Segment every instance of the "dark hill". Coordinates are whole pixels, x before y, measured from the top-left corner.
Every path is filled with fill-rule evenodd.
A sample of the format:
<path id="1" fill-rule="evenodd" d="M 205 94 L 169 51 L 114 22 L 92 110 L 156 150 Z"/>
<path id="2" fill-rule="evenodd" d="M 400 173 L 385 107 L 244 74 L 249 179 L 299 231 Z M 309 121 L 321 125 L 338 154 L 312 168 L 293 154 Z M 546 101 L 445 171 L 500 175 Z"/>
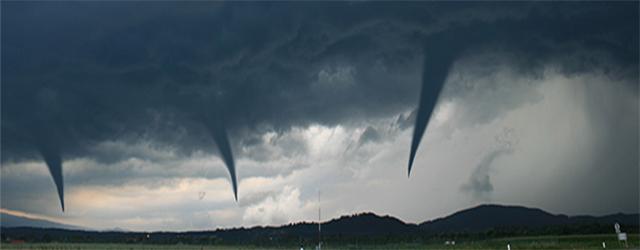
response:
<path id="1" fill-rule="evenodd" d="M 362 213 L 351 216 L 344 216 L 322 224 L 323 232 L 330 234 L 341 234 L 364 235 L 377 235 L 400 234 L 418 233 L 419 229 L 416 224 L 408 224 L 394 217 L 388 216 L 381 216 L 371 213 Z"/>
<path id="2" fill-rule="evenodd" d="M 329 236 L 374 236 L 372 237 L 391 235 L 410 235 L 422 233 L 416 224 L 408 224 L 396 218 L 389 216 L 380 216 L 373 213 L 362 213 L 348 216 L 345 216 L 322 223 L 322 235 L 326 237 Z M 237 240 L 273 238 L 295 237 L 300 238 L 313 238 L 317 237 L 318 231 L 318 227 L 317 223 L 304 222 L 275 227 L 263 227 L 243 228 L 223 229 L 215 231 L 216 235 L 222 238 Z"/>
<path id="3" fill-rule="evenodd" d="M 638 214 L 617 214 L 599 217 L 591 216 L 575 216 L 557 215 L 551 214 L 540 209 L 517 206 L 491 205 L 482 205 L 475 207 L 457 212 L 449 216 L 421 223 L 419 226 L 422 230 L 430 232 L 479 232 L 497 228 L 536 228 L 566 225 L 593 224 L 607 224 L 612 226 L 616 222 L 626 225 L 638 225 Z"/>
<path id="4" fill-rule="evenodd" d="M 567 223 L 569 219 L 566 215 L 553 215 L 542 210 L 516 206 L 488 205 L 483 205 L 476 207 L 460 211 L 446 217 L 424 222 L 419 225 L 421 229 L 429 231 L 480 231 L 500 226 L 527 226 L 536 227 L 550 225 L 559 225 Z"/>

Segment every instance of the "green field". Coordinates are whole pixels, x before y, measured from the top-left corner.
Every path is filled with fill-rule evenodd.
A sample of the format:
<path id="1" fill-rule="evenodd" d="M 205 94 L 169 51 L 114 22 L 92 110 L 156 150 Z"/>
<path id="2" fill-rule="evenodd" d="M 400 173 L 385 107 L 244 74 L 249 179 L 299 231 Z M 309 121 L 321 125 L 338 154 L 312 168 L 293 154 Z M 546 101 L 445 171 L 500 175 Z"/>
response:
<path id="1" fill-rule="evenodd" d="M 513 250 L 520 249 L 602 249 L 602 242 L 606 243 L 607 249 L 625 249 L 625 245 L 620 245 L 614 235 L 609 234 L 607 235 L 588 235 L 554 236 L 523 237 L 501 238 L 481 240 L 456 240 L 456 245 L 445 245 L 444 242 L 440 243 L 435 242 L 427 244 L 401 244 L 379 245 L 356 244 L 333 246 L 326 244 L 322 249 L 507 249 L 507 242 Z M 0 249 L 31 249 L 54 250 L 93 249 L 99 250 L 116 249 L 129 249 L 133 250 L 144 249 L 174 249 L 187 250 L 208 249 L 212 250 L 243 249 L 299 249 L 299 246 L 268 247 L 256 246 L 234 246 L 168 245 L 130 244 L 101 244 L 79 243 L 44 243 L 32 244 L 27 243 L 23 244 L 4 244 L 0 245 Z M 639 235 L 629 235 L 628 249 L 640 249 Z M 305 249 L 314 249 L 314 246 L 305 246 Z"/>

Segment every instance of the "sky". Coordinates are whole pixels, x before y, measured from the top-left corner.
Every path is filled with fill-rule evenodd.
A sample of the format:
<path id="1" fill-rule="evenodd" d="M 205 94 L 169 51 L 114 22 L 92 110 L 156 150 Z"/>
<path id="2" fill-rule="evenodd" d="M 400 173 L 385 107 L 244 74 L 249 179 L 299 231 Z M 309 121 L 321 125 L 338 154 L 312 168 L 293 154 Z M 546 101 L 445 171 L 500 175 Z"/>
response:
<path id="1" fill-rule="evenodd" d="M 1 2 L 1 188 L 0 211 L 98 229 L 159 230 L 197 230 L 317 220 L 317 209 L 321 205 L 323 220 L 365 211 L 391 215 L 407 222 L 420 223 L 480 204 L 492 203 L 537 207 L 553 213 L 602 215 L 639 212 L 639 2 L 364 2 Z M 409 153 L 414 143 L 417 151 L 408 177 Z M 231 175 L 237 177 L 237 202 L 234 195 Z"/>

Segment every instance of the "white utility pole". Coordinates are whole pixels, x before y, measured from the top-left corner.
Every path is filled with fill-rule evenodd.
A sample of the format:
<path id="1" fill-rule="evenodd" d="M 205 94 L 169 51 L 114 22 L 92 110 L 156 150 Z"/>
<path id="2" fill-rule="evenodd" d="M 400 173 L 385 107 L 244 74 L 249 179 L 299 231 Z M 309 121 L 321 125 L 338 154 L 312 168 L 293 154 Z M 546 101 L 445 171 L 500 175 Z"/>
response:
<path id="1" fill-rule="evenodd" d="M 318 188 L 318 244 L 317 249 L 320 250 L 321 250 L 321 244 L 322 246 L 321 237 L 321 208 L 320 203 L 321 205 L 320 198 L 320 191 Z"/>

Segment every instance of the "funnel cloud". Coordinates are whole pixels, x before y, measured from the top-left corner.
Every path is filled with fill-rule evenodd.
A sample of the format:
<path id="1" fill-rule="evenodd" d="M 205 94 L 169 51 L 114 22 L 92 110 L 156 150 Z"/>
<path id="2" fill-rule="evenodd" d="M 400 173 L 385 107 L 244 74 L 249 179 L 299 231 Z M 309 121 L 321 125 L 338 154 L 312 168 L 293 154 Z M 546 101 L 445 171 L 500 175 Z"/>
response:
<path id="1" fill-rule="evenodd" d="M 423 65 L 422 86 L 420 93 L 419 105 L 418 105 L 413 135 L 411 145 L 407 174 L 410 176 L 415 156 L 421 140 L 426 130 L 436 105 L 450 68 L 454 59 L 452 51 L 440 44 L 439 46 L 431 44 L 425 49 Z"/>
<path id="2" fill-rule="evenodd" d="M 218 147 L 219 152 L 223 161 L 227 167 L 231 180 L 234 197 L 236 201 L 238 200 L 237 191 L 237 181 L 236 176 L 235 163 L 231 147 L 229 141 L 227 133 L 222 120 L 220 119 L 215 119 L 208 124 L 209 131 L 215 142 Z"/>
<path id="3" fill-rule="evenodd" d="M 42 157 L 48 168 L 55 185 L 58 195 L 62 211 L 64 212 L 65 208 L 64 197 L 64 183 L 63 178 L 62 159 L 60 153 L 57 148 L 53 142 L 41 142 L 36 144 L 39 151 Z"/>

